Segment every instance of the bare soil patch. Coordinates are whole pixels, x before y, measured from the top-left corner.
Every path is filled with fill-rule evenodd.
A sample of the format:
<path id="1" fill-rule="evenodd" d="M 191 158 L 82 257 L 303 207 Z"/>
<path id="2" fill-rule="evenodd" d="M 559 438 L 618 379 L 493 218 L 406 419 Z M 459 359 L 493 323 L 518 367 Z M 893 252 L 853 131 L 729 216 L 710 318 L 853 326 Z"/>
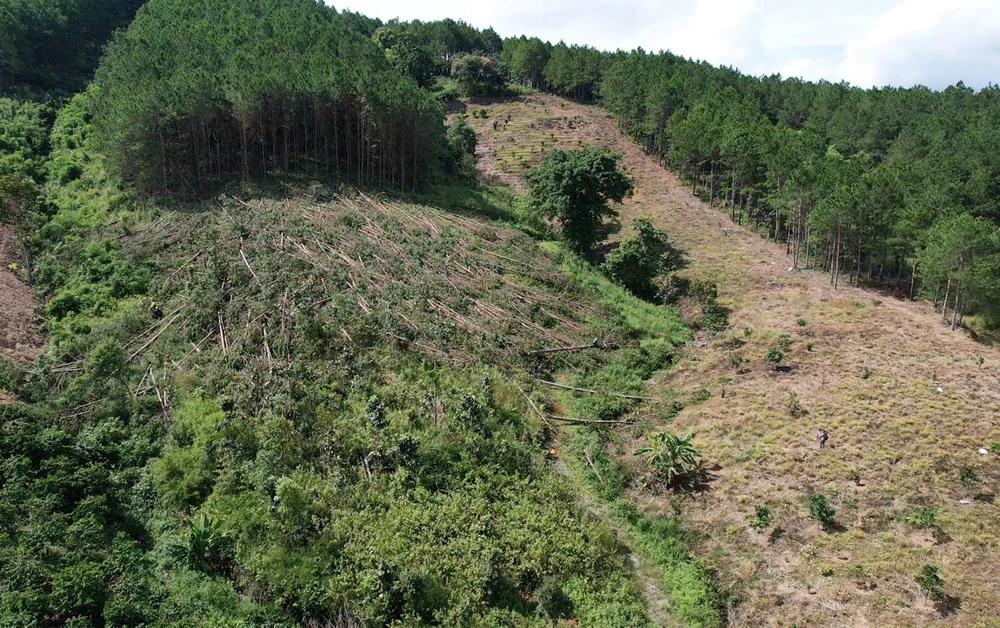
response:
<path id="1" fill-rule="evenodd" d="M 30 289 L 11 268 L 12 264 L 22 264 L 15 238 L 7 229 L 0 227 L 0 356 L 8 357 L 20 360 L 30 360 L 39 353 L 43 341 L 38 326 L 35 298 Z"/>

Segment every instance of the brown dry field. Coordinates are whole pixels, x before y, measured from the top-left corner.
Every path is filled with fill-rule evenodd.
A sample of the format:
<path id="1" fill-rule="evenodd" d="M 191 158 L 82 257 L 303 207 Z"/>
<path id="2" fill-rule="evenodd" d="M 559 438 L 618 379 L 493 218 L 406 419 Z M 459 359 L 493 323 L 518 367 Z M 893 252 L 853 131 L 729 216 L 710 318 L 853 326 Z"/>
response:
<path id="1" fill-rule="evenodd" d="M 601 143 L 624 155 L 624 163 L 637 182 L 636 194 L 620 208 L 624 235 L 633 216 L 650 216 L 688 259 L 683 275 L 717 282 L 721 303 L 731 311 L 728 331 L 686 348 L 676 368 L 649 385 L 653 393 L 686 397 L 704 389 L 712 394 L 706 401 L 690 405 L 668 425 L 675 431 L 696 430 L 695 441 L 714 477 L 705 492 L 685 497 L 636 493 L 633 499 L 653 511 L 676 512 L 704 536 L 697 553 L 720 571 L 720 586 L 742 599 L 729 615 L 732 626 L 904 626 L 917 625 L 1000 626 L 1000 515 L 995 501 L 1000 469 L 998 455 L 977 453 L 1000 436 L 994 416 L 1000 409 L 1000 360 L 995 350 L 980 345 L 963 332 L 950 332 L 927 302 L 910 302 L 855 287 L 833 289 L 826 274 L 811 271 L 791 272 L 784 245 L 772 243 L 730 222 L 725 209 L 710 208 L 691 194 L 691 190 L 620 134 L 605 111 L 550 96 L 528 96 L 517 100 L 468 105 L 488 112 L 488 119 L 468 119 L 480 135 L 478 162 L 487 179 L 523 189 L 519 176 L 548 150 Z M 947 607 L 928 604 L 913 578 L 925 564 L 939 565 L 949 599 Z M 826 495 L 836 510 L 837 529 L 826 533 L 805 512 L 801 498 L 812 491 Z M 762 357 L 783 333 L 793 341 L 784 362 L 792 372 L 778 374 L 765 367 Z M 922 506 L 935 507 L 941 531 L 919 530 L 904 521 L 905 515 Z M 757 505 L 770 506 L 775 524 L 760 534 L 746 523 Z M 975 470 L 982 482 L 962 483 L 958 476 L 965 466 Z M 830 446 L 820 450 L 816 438 L 818 427 L 830 432 Z M 804 410 L 793 417 L 786 403 L 792 391 Z M 739 355 L 745 362 L 739 373 L 732 360 Z"/>
<path id="2" fill-rule="evenodd" d="M 38 329 L 35 300 L 29 287 L 20 280 L 9 268 L 12 263 L 22 264 L 16 241 L 8 230 L 0 228 L 0 356 L 20 360 L 29 360 L 38 355 L 42 342 L 42 337 Z"/>

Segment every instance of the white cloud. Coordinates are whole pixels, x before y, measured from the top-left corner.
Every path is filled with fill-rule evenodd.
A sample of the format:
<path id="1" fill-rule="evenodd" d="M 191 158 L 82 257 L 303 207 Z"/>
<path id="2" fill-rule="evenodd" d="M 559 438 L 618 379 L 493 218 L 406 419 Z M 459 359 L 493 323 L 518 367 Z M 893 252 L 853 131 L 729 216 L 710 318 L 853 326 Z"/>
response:
<path id="1" fill-rule="evenodd" d="M 761 53 L 760 37 L 763 15 L 757 0 L 699 0 L 689 20 L 675 28 L 666 43 L 676 53 L 717 64 L 744 67 L 755 62 Z"/>
<path id="2" fill-rule="evenodd" d="M 336 6 L 384 19 L 462 19 L 478 27 L 492 26 L 503 36 L 526 34 L 568 43 L 586 44 L 607 50 L 641 47 L 651 51 L 666 49 L 685 56 L 734 67 L 754 75 L 778 73 L 810 79 L 845 80 L 861 86 L 925 84 L 938 89 L 961 80 L 974 88 L 1000 81 L 1000 8 L 998 0 L 838 0 L 834 2 L 804 2 L 800 0 L 622 0 L 613 3 L 605 0 L 488 0 L 458 3 L 447 0 L 349 0 L 349 4 Z"/>
<path id="3" fill-rule="evenodd" d="M 963 80 L 971 85 L 982 86 L 998 79 L 1000 55 L 1000 14 L 994 0 L 953 0 L 946 2 L 931 0 L 903 0 L 877 19 L 865 35 L 846 46 L 843 59 L 835 71 L 846 80 L 863 87 L 888 84 L 907 86 L 919 83 L 940 87 Z"/>

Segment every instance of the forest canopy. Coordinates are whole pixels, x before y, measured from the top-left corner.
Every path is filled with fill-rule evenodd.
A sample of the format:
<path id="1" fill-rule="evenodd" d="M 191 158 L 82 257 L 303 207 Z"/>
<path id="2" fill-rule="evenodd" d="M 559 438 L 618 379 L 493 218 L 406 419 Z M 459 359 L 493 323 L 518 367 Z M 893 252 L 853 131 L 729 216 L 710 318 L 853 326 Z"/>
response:
<path id="1" fill-rule="evenodd" d="M 3 0 L 0 4 L 0 91 L 13 86 L 31 90 L 54 90 L 71 93 L 82 88 L 90 78 L 100 59 L 103 45 L 116 29 L 127 27 L 144 0 Z"/>
<path id="2" fill-rule="evenodd" d="M 154 193 L 195 194 L 227 179 L 266 180 L 278 173 L 336 174 L 355 184 L 414 189 L 425 180 L 441 145 L 443 134 L 442 113 L 432 98 L 412 81 L 400 75 L 374 43 L 348 27 L 334 11 L 310 0 L 252 0 L 236 3 L 221 0 L 153 0 L 141 9 L 131 27 L 112 41 L 95 79 L 100 93 L 95 120 L 99 141 L 114 170 L 141 190 Z"/>

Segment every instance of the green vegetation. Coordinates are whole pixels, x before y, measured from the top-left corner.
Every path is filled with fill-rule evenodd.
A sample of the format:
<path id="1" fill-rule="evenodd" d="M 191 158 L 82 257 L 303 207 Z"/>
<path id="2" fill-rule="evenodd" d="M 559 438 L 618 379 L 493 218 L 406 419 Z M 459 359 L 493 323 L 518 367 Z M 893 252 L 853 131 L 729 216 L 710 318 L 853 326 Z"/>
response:
<path id="1" fill-rule="evenodd" d="M 785 404 L 789 414 L 794 417 L 800 416 L 805 411 L 796 392 L 790 391 L 786 397 Z"/>
<path id="2" fill-rule="evenodd" d="M 0 90 L 33 93 L 52 91 L 72 93 L 82 88 L 90 78 L 100 58 L 103 45 L 116 29 L 126 27 L 142 4 L 142 0 L 123 0 L 108 2 L 104 0 L 48 0 L 41 2 L 30 0 L 5 0 L 0 6 Z"/>
<path id="3" fill-rule="evenodd" d="M 1 505 L 10 513 L 23 511 L 64 483 L 62 499 L 45 501 L 30 519 L 5 516 L 4 572 L 23 575 L 4 579 L 3 623 L 23 623 L 44 617 L 137 624 L 176 620 L 297 623 L 337 614 L 368 623 L 470 623 L 525 622 L 568 606 L 579 618 L 645 616 L 640 593 L 632 584 L 626 553 L 605 527 L 582 511 L 576 492 L 544 461 L 544 432 L 517 392 L 518 355 L 558 334 L 578 343 L 597 332 L 560 301 L 570 294 L 593 294 L 560 274 L 529 238 L 488 222 L 452 216 L 421 207 L 342 198 L 339 202 L 267 201 L 256 210 L 228 200 L 223 210 L 173 215 L 127 200 L 114 215 L 131 223 L 123 246 L 103 199 L 84 188 L 59 200 L 66 204 L 43 232 L 59 243 L 86 232 L 91 242 L 65 250 L 47 247 L 39 273 L 51 293 L 52 347 L 36 375 L 14 375 L 13 390 L 34 404 L 5 406 L 4 459 L 20 461 L 6 473 Z M 584 331 L 558 324 L 528 332 L 519 322 L 519 294 Z M 109 288 L 154 257 L 142 283 Z M 78 375 L 50 375 L 53 366 L 72 363 L 75 355 L 85 356 Z M 323 283 L 350 284 L 358 287 L 331 299 Z M 33 548 L 42 541 L 60 551 L 38 561 Z M 552 577 L 564 593 L 532 602 L 533 591 L 552 591 Z M 256 588 L 252 603 L 236 594 L 239 583 Z M 272 249 L 277 228 L 286 235 L 285 251 Z M 372 265 L 347 265 L 337 251 Z M 530 256 L 531 266 L 503 260 Z M 385 269 L 402 285 L 383 283 Z"/>
<path id="4" fill-rule="evenodd" d="M 607 55 L 599 85 L 602 102 L 626 133 L 662 160 L 676 168 L 711 202 L 719 201 L 728 207 L 733 220 L 764 231 L 776 240 L 786 240 L 794 267 L 801 263 L 826 269 L 836 285 L 843 275 L 854 284 L 868 282 L 893 287 L 908 294 L 914 286 L 937 300 L 952 288 L 941 309 L 957 311 L 957 320 L 970 309 L 993 313 L 997 299 L 983 292 L 983 278 L 994 272 L 997 252 L 997 191 L 982 182 L 993 180 L 998 164 L 979 155 L 996 152 L 997 138 L 989 121 L 996 113 L 995 86 L 976 92 L 960 84 L 938 93 L 921 88 L 864 90 L 841 84 L 742 75 L 731 69 L 696 64 L 669 53 L 650 54 L 640 50 Z"/>
<path id="5" fill-rule="evenodd" d="M 375 184 L 405 190 L 425 185 L 443 135 L 442 113 L 432 98 L 412 81 L 397 74 L 374 43 L 351 30 L 335 12 L 309 0 L 252 0 L 235 5 L 224 0 L 150 1 L 142 9 L 127 31 L 112 41 L 97 73 L 98 98 L 95 123 L 101 145 L 114 171 L 146 193 L 190 195 L 212 189 L 218 183 L 233 179 L 265 181 L 281 173 L 329 176 L 333 172 L 359 185 Z"/>
<path id="6" fill-rule="evenodd" d="M 690 283 L 686 293 L 695 299 L 701 310 L 701 316 L 698 322 L 698 328 L 713 334 L 724 331 L 729 326 L 729 312 L 718 303 L 718 289 L 715 283 L 697 280 Z"/>
<path id="7" fill-rule="evenodd" d="M 777 340 L 777 344 L 778 348 L 785 352 L 791 351 L 792 343 L 791 336 L 788 334 L 780 334 Z"/>
<path id="8" fill-rule="evenodd" d="M 686 487 L 697 481 L 696 473 L 698 469 L 700 455 L 692 444 L 694 433 L 690 432 L 685 436 L 680 436 L 665 430 L 648 434 L 647 439 L 650 445 L 636 450 L 635 455 L 640 456 L 646 456 L 646 463 L 653 468 L 654 472 L 669 488 Z"/>
<path id="9" fill-rule="evenodd" d="M 726 585 L 724 544 L 708 559 L 692 557 L 692 547 L 707 547 L 674 517 L 640 511 L 631 499 L 658 488 L 711 490 L 692 439 L 664 427 L 686 407 L 716 412 L 717 366 L 746 370 L 743 354 L 691 365 L 705 380 L 676 392 L 649 381 L 673 364 L 689 333 L 670 305 L 677 304 L 695 327 L 715 335 L 730 325 L 717 284 L 683 277 L 666 235 L 643 218 L 614 250 L 602 247 L 618 204 L 635 189 L 618 156 L 600 148 L 547 149 L 584 143 L 585 137 L 558 138 L 556 130 L 577 128 L 581 116 L 526 121 L 543 139 L 520 162 L 531 192 L 525 197 L 475 181 L 477 138 L 471 123 L 498 131 L 513 123 L 502 102 L 456 102 L 515 93 L 507 81 L 601 104 L 649 155 L 678 171 L 705 200 L 728 207 L 732 219 L 786 244 L 793 265 L 826 269 L 833 280 L 931 298 L 954 329 L 968 313 L 989 328 L 1000 320 L 1000 205 L 996 90 L 857 90 L 844 85 L 749 77 L 663 53 L 603 53 L 591 48 L 500 36 L 459 22 L 382 22 L 306 0 L 92 2 L 8 0 L 0 10 L 0 110 L 0 222 L 17 236 L 23 258 L 7 267 L 34 285 L 47 338 L 43 354 L 31 365 L 0 359 L 0 625 L 651 625 L 665 611 L 679 625 L 725 625 Z M 776 451 L 774 444 L 740 445 L 736 413 L 707 434 L 706 457 L 729 450 L 744 472 Z M 792 349 L 792 337 L 745 330 L 724 345 L 778 366 Z M 903 512 L 902 523 L 943 536 L 973 524 L 929 506 Z M 939 469 L 970 492 L 996 479 L 985 461 Z M 874 467 L 853 459 L 812 479 L 874 483 Z M 812 492 L 803 505 L 827 532 L 838 528 L 828 498 Z M 836 493 L 862 526 L 892 526 L 867 503 Z M 927 564 L 915 581 L 934 602 L 948 602 L 938 568 Z M 775 525 L 772 507 L 761 503 L 745 520 L 758 533 Z M 644 473 L 628 453 L 642 434 L 647 441 Z M 887 371 L 860 370 L 867 391 L 882 384 Z M 872 576 L 858 563 L 845 572 L 867 588 Z M 796 419 L 807 412 L 793 391 L 784 404 Z M 649 590 L 667 599 L 668 611 L 650 606 Z M 877 316 L 859 301 L 846 316 Z M 564 413 L 593 423 L 560 427 Z M 729 388 L 744 396 L 754 375 Z M 877 575 L 884 567 L 858 556 Z"/>
<path id="10" fill-rule="evenodd" d="M 944 585 L 944 580 L 939 576 L 939 567 L 931 565 L 924 565 L 918 575 L 916 576 L 915 581 L 921 589 L 926 598 L 938 603 L 946 601 L 946 597 L 943 589 Z"/>
<path id="11" fill-rule="evenodd" d="M 496 66 L 490 58 L 476 55 L 462 55 L 453 60 L 451 70 L 451 76 L 457 83 L 465 96 L 476 97 L 494 96 L 503 93 L 507 80 L 502 68 Z"/>
<path id="12" fill-rule="evenodd" d="M 979 486 L 982 482 L 982 477 L 978 470 L 974 467 L 969 465 L 964 465 L 959 471 L 958 477 L 963 486 L 969 489 L 973 489 Z"/>
<path id="13" fill-rule="evenodd" d="M 769 364 L 776 365 L 780 364 L 784 359 L 784 353 L 779 349 L 775 347 L 769 348 L 764 357 L 764 361 Z"/>
<path id="14" fill-rule="evenodd" d="M 466 26 L 414 28 L 380 24 L 307 2 L 196 3 L 152 1 L 111 44 L 93 86 L 57 107 L 4 100 L 0 109 L 0 204 L 4 224 L 17 230 L 43 304 L 48 347 L 34 365 L 0 361 L 0 455 L 0 625 L 308 625 L 330 621 L 351 625 L 535 625 L 569 618 L 588 625 L 645 625 L 648 613 L 626 546 L 611 533 L 613 524 L 587 511 L 573 482 L 554 471 L 546 452 L 553 433 L 521 393 L 530 386 L 525 357 L 538 348 L 604 338 L 617 349 L 598 356 L 569 356 L 559 365 L 588 385 L 642 394 L 647 379 L 669 366 L 688 333 L 672 310 L 637 299 L 558 243 L 539 243 L 510 225 L 544 236 L 548 228 L 512 194 L 471 182 L 477 137 L 461 116 L 445 132 L 436 98 L 419 87 L 450 70 L 431 49 Z M 718 625 L 722 616 L 709 575 L 691 559 L 676 528 L 655 528 L 645 541 L 677 600 L 678 615 Z M 594 398 L 587 416 L 621 417 L 635 409 L 633 400 Z M 456 43 L 450 57 L 500 52 L 484 31 L 479 44 Z M 378 194 L 371 186 L 421 191 L 419 205 Z"/>
<path id="15" fill-rule="evenodd" d="M 49 129 L 53 115 L 51 107 L 33 102 L 20 102 L 6 98 L 0 98 L 0 177 L 12 176 L 29 178 L 40 182 L 44 177 L 44 163 L 49 143 Z"/>
<path id="16" fill-rule="evenodd" d="M 751 528 L 758 532 L 761 532 L 770 526 L 772 522 L 772 513 L 770 507 L 763 505 L 758 505 L 755 509 L 754 515 L 749 518 L 749 524 Z"/>
<path id="17" fill-rule="evenodd" d="M 647 218 L 638 218 L 633 221 L 632 228 L 638 234 L 627 238 L 607 257 L 602 270 L 614 281 L 641 299 L 653 301 L 657 294 L 657 288 L 653 281 L 660 273 L 666 270 L 668 244 L 666 235 L 662 230 L 656 229 Z"/>
<path id="18" fill-rule="evenodd" d="M 628 539 L 643 563 L 647 563 L 655 569 L 648 577 L 656 578 L 656 585 L 669 600 L 671 618 L 684 624 L 708 627 L 724 625 L 725 602 L 715 587 L 710 571 L 701 560 L 689 558 L 687 544 L 695 542 L 695 537 L 672 517 L 643 515 L 625 495 L 632 479 L 627 468 L 611 453 L 620 443 L 616 433 L 600 430 L 585 429 L 568 433 L 569 461 L 575 476 L 580 478 L 585 492 L 592 491 L 615 526 L 617 534 Z M 623 618 L 605 615 L 597 625 L 645 625 L 645 623 L 631 623 Z"/>
<path id="19" fill-rule="evenodd" d="M 957 327 L 969 311 L 996 325 L 1000 303 L 987 284 L 998 273 L 1000 194 L 992 183 L 1000 169 L 996 159 L 981 156 L 999 154 L 1000 139 L 992 122 L 997 113 L 996 85 L 976 92 L 960 83 L 938 93 L 919 86 L 906 89 L 858 89 L 845 84 L 743 75 L 733 69 L 698 63 L 667 52 L 600 52 L 586 46 L 569 46 L 523 37 L 504 39 L 501 57 L 518 83 L 585 101 L 599 99 L 625 133 L 661 162 L 677 170 L 706 201 L 726 205 L 732 219 L 785 243 L 794 267 L 814 267 L 828 271 L 835 286 L 844 280 L 881 286 L 912 297 L 922 293 L 941 307 L 943 317 Z"/>
<path id="20" fill-rule="evenodd" d="M 828 501 L 825 495 L 815 493 L 811 493 L 804 497 L 803 501 L 811 517 L 815 519 L 822 525 L 825 530 L 831 530 L 835 524 L 835 511 Z"/>
<path id="21" fill-rule="evenodd" d="M 936 509 L 932 507 L 922 506 L 908 513 L 904 517 L 904 521 L 919 529 L 938 529 L 940 525 L 937 518 L 937 513 Z"/>
<path id="22" fill-rule="evenodd" d="M 575 252 L 586 256 L 591 254 L 595 245 L 601 238 L 601 228 L 605 219 L 617 215 L 609 203 L 619 203 L 633 192 L 634 183 L 619 167 L 620 156 L 596 147 L 589 147 L 570 152 L 555 149 L 544 156 L 539 166 L 525 175 L 532 202 L 540 214 L 560 221 L 563 236 Z"/>

